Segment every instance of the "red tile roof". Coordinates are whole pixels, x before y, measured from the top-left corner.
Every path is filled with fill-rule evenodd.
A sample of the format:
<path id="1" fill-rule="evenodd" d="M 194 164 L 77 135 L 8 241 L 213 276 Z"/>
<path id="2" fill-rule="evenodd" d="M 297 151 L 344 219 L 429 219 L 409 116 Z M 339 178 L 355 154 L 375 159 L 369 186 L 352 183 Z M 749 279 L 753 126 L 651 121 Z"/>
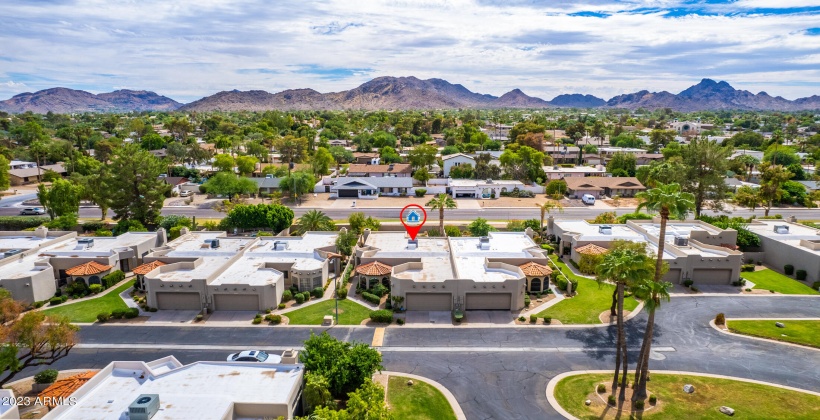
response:
<path id="1" fill-rule="evenodd" d="M 609 249 L 593 244 L 589 244 L 582 246 L 575 249 L 578 253 L 582 254 L 591 255 L 601 255 L 607 253 Z"/>
<path id="2" fill-rule="evenodd" d="M 66 274 L 73 276 L 82 276 L 98 274 L 111 269 L 113 267 L 109 265 L 104 265 L 99 263 L 95 261 L 89 261 L 91 262 L 84 263 L 66 270 Z"/>
<path id="3" fill-rule="evenodd" d="M 530 261 L 526 263 L 519 266 L 526 276 L 530 277 L 534 277 L 547 276 L 551 274 L 553 270 L 549 267 L 539 264 Z"/>
<path id="4" fill-rule="evenodd" d="M 44 404 L 50 408 L 54 408 L 61 399 L 66 399 L 74 393 L 78 389 L 92 378 L 97 372 L 88 371 L 86 372 L 56 381 L 50 386 L 40 393 L 38 396 Z"/>
<path id="5" fill-rule="evenodd" d="M 167 264 L 159 260 L 155 260 L 141 265 L 137 267 L 132 270 L 134 274 L 144 275 L 158 267 L 166 265 Z"/>
<path id="6" fill-rule="evenodd" d="M 391 273 L 393 267 L 376 261 L 374 262 L 358 266 L 356 269 L 356 273 L 368 276 L 383 276 Z"/>

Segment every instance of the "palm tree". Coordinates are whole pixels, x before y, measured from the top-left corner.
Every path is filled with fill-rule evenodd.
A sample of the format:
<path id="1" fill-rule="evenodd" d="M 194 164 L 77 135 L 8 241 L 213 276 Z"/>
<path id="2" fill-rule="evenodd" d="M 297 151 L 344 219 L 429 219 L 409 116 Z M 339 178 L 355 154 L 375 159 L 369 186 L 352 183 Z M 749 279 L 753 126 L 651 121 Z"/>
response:
<path id="1" fill-rule="evenodd" d="M 301 232 L 312 231 L 330 231 L 335 230 L 335 226 L 331 219 L 323 212 L 316 210 L 310 210 L 304 214 L 301 218 L 299 218 L 296 224 Z"/>
<path id="2" fill-rule="evenodd" d="M 619 401 L 624 402 L 627 383 L 627 374 L 628 358 L 623 316 L 624 308 L 624 290 L 626 286 L 631 286 L 651 277 L 651 261 L 645 251 L 643 251 L 645 245 L 624 241 L 615 244 L 611 250 L 605 255 L 597 271 L 597 282 L 602 283 L 607 281 L 615 283 L 617 296 L 617 324 L 616 363 L 612 386 L 613 393 L 618 386 L 619 372 L 622 368 Z"/>
<path id="3" fill-rule="evenodd" d="M 635 287 L 635 295 L 644 301 L 644 305 L 648 312 L 648 318 L 645 336 L 650 338 L 643 341 L 637 362 L 636 371 L 636 378 L 633 387 L 633 401 L 643 400 L 647 397 L 646 392 L 646 383 L 648 379 L 648 374 L 649 352 L 651 344 L 651 340 L 654 330 L 654 324 L 655 312 L 660 306 L 662 301 L 670 302 L 669 288 L 673 287 L 671 283 L 662 281 L 653 281 L 643 281 Z"/>
<path id="4" fill-rule="evenodd" d="M 561 213 L 563 213 L 563 206 L 556 200 L 551 200 L 551 199 L 540 205 L 535 204 L 540 210 L 540 234 L 543 234 L 544 228 L 544 220 L 546 214 L 550 214 L 551 210 L 556 209 Z"/>
<path id="5" fill-rule="evenodd" d="M 440 233 L 442 236 L 446 236 L 444 229 L 444 209 L 453 209 L 457 207 L 456 203 L 450 195 L 444 194 L 439 194 L 425 204 L 433 210 L 439 209 L 439 217 L 440 221 L 439 226 Z"/>
<path id="6" fill-rule="evenodd" d="M 682 192 L 679 183 L 657 184 L 655 188 L 635 194 L 641 202 L 635 212 L 639 212 L 642 208 L 646 208 L 649 212 L 658 212 L 661 218 L 657 247 L 658 249 L 655 267 L 654 282 L 660 283 L 664 268 L 663 259 L 667 223 L 670 216 L 680 220 L 685 219 L 689 211 L 695 209 L 695 196 L 687 192 Z M 648 375 L 648 355 L 651 347 L 652 333 L 654 326 L 654 312 L 656 306 L 647 308 L 650 314 L 643 340 L 642 349 L 639 357 L 638 370 L 636 370 L 636 381 L 637 387 L 633 395 L 633 401 L 644 400 L 646 396 L 646 379 Z"/>

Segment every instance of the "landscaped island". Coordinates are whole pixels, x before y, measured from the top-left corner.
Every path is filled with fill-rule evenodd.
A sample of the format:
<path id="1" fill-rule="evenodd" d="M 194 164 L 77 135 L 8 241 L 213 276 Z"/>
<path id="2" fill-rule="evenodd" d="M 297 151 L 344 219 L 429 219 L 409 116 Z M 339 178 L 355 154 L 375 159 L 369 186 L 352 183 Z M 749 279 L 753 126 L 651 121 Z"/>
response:
<path id="1" fill-rule="evenodd" d="M 741 334 L 797 344 L 813 347 L 820 348 L 820 320 L 785 320 L 768 319 L 764 320 L 727 320 L 727 326 L 731 332 Z M 783 328 L 776 326 L 777 322 L 782 323 Z"/>

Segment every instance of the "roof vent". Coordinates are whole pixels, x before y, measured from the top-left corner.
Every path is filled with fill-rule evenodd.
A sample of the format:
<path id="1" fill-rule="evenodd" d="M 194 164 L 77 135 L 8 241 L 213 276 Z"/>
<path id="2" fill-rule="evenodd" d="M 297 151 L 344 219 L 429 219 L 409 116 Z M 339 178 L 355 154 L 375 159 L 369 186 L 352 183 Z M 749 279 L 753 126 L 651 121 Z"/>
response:
<path id="1" fill-rule="evenodd" d="M 599 233 L 606 235 L 611 235 L 612 233 L 612 226 L 606 225 L 603 225 L 599 226 Z"/>
<path id="2" fill-rule="evenodd" d="M 491 179 L 486 179 L 486 183 L 488 184 L 492 184 L 493 182 L 493 180 Z"/>
<path id="3" fill-rule="evenodd" d="M 393 171 L 394 169 L 394 164 L 392 163 L 390 163 L 388 169 L 389 171 Z"/>
<path id="4" fill-rule="evenodd" d="M 688 242 L 689 238 L 680 236 L 676 236 L 674 239 L 674 245 L 679 246 L 684 246 L 682 247 L 688 246 Z"/>
<path id="5" fill-rule="evenodd" d="M 160 402 L 158 394 L 142 394 L 128 406 L 129 420 L 150 420 L 158 411 Z"/>
<path id="6" fill-rule="evenodd" d="M 80 238 L 76 241 L 79 245 L 83 245 L 86 247 L 84 248 L 89 248 L 93 247 L 94 243 L 94 239 L 92 238 Z"/>
<path id="7" fill-rule="evenodd" d="M 288 243 L 284 241 L 274 241 L 273 248 L 273 250 L 278 251 L 282 251 L 287 249 L 288 247 Z"/>
<path id="8" fill-rule="evenodd" d="M 483 250 L 489 250 L 490 248 L 490 239 L 488 236 L 484 236 L 479 238 L 479 248 Z"/>
<path id="9" fill-rule="evenodd" d="M 207 239 L 203 242 L 206 244 L 211 248 L 215 249 L 220 247 L 220 244 L 219 239 L 215 238 L 213 239 Z"/>
<path id="10" fill-rule="evenodd" d="M 418 240 L 414 239 L 410 239 L 409 241 L 408 239 L 408 249 L 413 250 L 417 249 L 418 247 Z"/>
<path id="11" fill-rule="evenodd" d="M 785 225 L 775 225 L 773 229 L 775 233 L 782 234 L 788 234 L 789 232 L 789 226 Z"/>

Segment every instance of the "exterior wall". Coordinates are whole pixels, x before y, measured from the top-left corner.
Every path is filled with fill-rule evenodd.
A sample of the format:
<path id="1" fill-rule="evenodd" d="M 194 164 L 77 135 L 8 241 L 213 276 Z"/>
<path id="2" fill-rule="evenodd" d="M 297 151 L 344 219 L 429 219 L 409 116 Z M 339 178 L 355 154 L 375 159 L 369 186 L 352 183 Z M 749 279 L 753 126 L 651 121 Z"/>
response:
<path id="1" fill-rule="evenodd" d="M 820 280 L 820 258 L 808 248 L 785 245 L 779 241 L 764 236 L 758 235 L 761 240 L 761 245 L 763 249 L 761 256 L 766 265 L 772 266 L 778 271 L 782 271 L 784 266 L 788 264 L 793 265 L 795 270 L 806 270 L 807 274 L 807 280 L 809 284 Z"/>
<path id="2" fill-rule="evenodd" d="M 573 190 L 569 189 L 568 193 L 570 197 L 575 196 L 576 198 L 580 198 L 585 194 L 590 194 L 598 198 L 603 194 L 603 191 L 593 190 L 585 190 L 581 189 L 577 190 Z"/>
<path id="3" fill-rule="evenodd" d="M 325 261 L 320 270 L 309 270 L 305 271 L 297 270 L 291 270 L 290 275 L 292 284 L 296 285 L 300 291 L 309 291 L 317 287 L 323 287 L 325 281 L 328 277 L 329 267 L 328 261 Z M 309 287 L 304 287 L 303 281 L 308 281 L 310 285 Z M 317 276 L 319 279 L 317 285 L 316 281 Z"/>
<path id="4" fill-rule="evenodd" d="M 514 279 L 498 282 L 477 282 L 471 279 L 452 279 L 441 282 L 416 282 L 412 280 L 391 277 L 391 295 L 404 297 L 408 293 L 452 293 L 454 300 L 460 299 L 463 310 L 466 303 L 466 293 L 512 293 L 512 310 L 519 310 L 524 308 L 524 294 L 527 284 L 526 278 Z"/>
<path id="5" fill-rule="evenodd" d="M 475 159 L 469 157 L 463 156 L 458 156 L 448 159 L 443 162 L 443 173 L 445 177 L 448 177 L 453 167 L 461 165 L 468 164 L 474 167 L 476 164 Z"/>
<path id="6" fill-rule="evenodd" d="M 13 298 L 24 303 L 31 303 L 46 300 L 54 296 L 56 289 L 56 280 L 50 267 L 47 263 L 43 263 L 44 269 L 27 277 L 16 278 L 12 279 L 0 279 L 0 285 L 11 293 Z"/>

